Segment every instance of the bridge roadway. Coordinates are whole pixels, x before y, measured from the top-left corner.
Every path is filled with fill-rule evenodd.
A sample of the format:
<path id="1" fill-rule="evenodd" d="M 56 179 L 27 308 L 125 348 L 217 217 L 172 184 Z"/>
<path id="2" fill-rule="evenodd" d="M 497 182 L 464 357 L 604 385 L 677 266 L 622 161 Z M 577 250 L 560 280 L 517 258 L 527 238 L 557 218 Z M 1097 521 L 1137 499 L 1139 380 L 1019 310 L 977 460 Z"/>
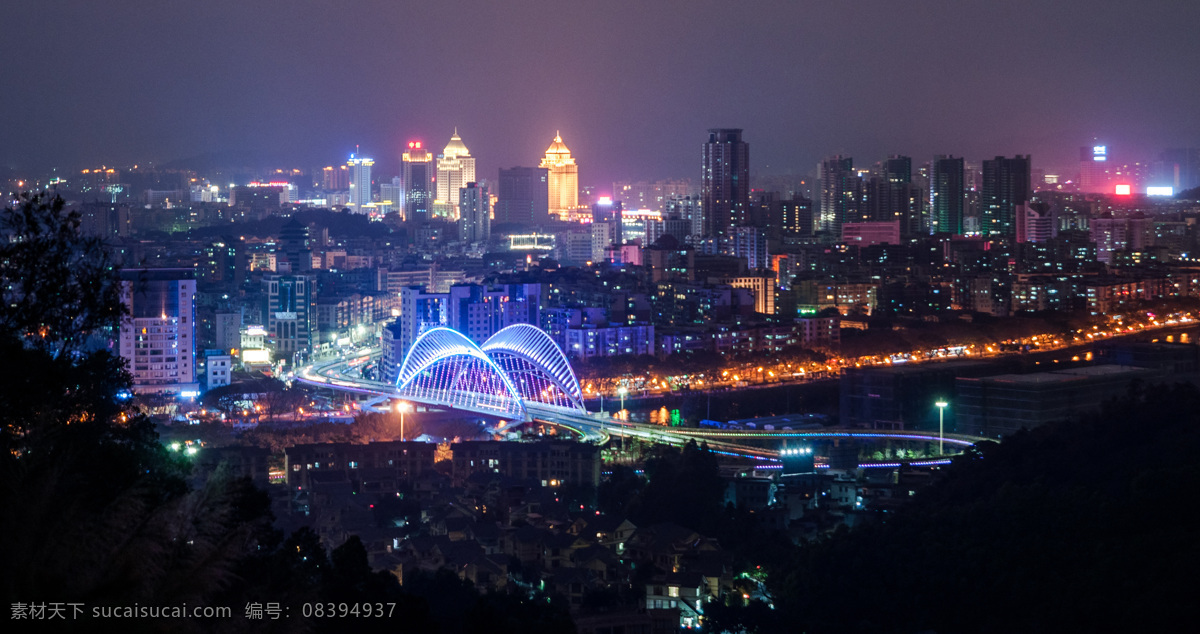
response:
<path id="1" fill-rule="evenodd" d="M 747 443 L 757 441 L 817 440 L 838 438 L 872 440 L 892 440 L 934 443 L 940 439 L 936 434 L 896 431 L 833 430 L 808 431 L 778 430 L 715 430 L 669 427 L 626 422 L 603 413 L 589 413 L 527 401 L 526 407 L 531 419 L 567 429 L 577 434 L 585 441 L 603 444 L 613 436 L 637 439 L 680 447 L 690 441 L 703 441 L 715 452 L 764 462 L 764 468 L 780 468 L 781 450 L 755 446 Z M 341 358 L 316 362 L 295 372 L 294 379 L 309 385 L 362 394 L 399 397 L 395 385 L 347 375 L 347 362 Z M 904 464 L 915 466 L 933 466 L 949 463 L 947 458 L 862 462 L 860 468 L 894 468 Z M 942 440 L 958 453 L 984 438 L 946 433 Z M 402 397 L 407 401 L 421 402 L 426 405 L 448 407 L 448 404 Z M 367 353 L 376 357 L 380 350 L 371 348 Z"/>

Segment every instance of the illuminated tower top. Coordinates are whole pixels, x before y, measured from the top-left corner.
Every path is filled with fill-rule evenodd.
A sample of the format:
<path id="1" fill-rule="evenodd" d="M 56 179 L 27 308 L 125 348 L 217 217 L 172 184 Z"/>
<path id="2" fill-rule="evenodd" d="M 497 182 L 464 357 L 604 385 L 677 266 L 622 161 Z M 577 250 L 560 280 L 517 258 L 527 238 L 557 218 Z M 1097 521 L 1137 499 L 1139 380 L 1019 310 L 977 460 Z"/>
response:
<path id="1" fill-rule="evenodd" d="M 475 159 L 470 153 L 455 128 L 453 136 L 437 159 L 436 172 L 435 213 L 451 216 L 457 216 L 460 197 L 460 189 L 476 181 Z"/>
<path id="2" fill-rule="evenodd" d="M 470 153 L 455 128 L 454 132 L 449 142 L 445 147 L 443 151 L 442 157 L 446 159 L 451 159 L 465 157 L 469 157 Z"/>
<path id="3" fill-rule="evenodd" d="M 554 140 L 549 147 L 539 167 L 548 169 L 549 214 L 565 217 L 570 210 L 578 206 L 578 168 L 575 159 L 571 157 L 571 152 L 563 142 L 560 134 L 557 131 Z"/>
<path id="4" fill-rule="evenodd" d="M 574 163 L 569 149 L 563 142 L 560 133 L 556 131 L 556 136 L 546 152 L 544 162 L 570 163 Z"/>

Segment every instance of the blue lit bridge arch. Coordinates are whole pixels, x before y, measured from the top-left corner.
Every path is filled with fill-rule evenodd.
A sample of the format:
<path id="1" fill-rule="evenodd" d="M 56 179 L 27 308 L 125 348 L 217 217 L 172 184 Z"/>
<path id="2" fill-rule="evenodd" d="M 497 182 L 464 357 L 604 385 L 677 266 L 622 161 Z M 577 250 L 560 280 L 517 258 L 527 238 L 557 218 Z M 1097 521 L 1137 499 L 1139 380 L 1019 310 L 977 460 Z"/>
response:
<path id="1" fill-rule="evenodd" d="M 517 324 L 503 328 L 479 346 L 457 331 L 444 327 L 430 329 L 418 336 L 402 362 L 396 382 L 398 396 L 406 399 L 514 419 L 529 419 L 527 403 L 585 414 L 579 383 L 565 356 L 544 331 L 529 324 Z"/>

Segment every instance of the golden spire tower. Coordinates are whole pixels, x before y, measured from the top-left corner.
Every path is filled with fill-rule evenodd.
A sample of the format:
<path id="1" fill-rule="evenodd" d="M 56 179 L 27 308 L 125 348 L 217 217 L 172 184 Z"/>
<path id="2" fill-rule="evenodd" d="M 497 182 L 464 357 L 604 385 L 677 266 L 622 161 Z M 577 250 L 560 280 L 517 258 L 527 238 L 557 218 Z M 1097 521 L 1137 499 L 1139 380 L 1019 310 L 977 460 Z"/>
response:
<path id="1" fill-rule="evenodd" d="M 475 158 L 470 153 L 455 128 L 449 143 L 445 147 L 442 154 L 437 157 L 436 178 L 436 201 L 450 205 L 453 210 L 457 210 L 459 202 L 460 190 L 469 183 L 476 181 L 476 173 Z"/>
<path id="2" fill-rule="evenodd" d="M 578 167 L 568 148 L 563 142 L 560 134 L 556 131 L 556 137 L 545 153 L 545 157 L 539 167 L 548 169 L 548 190 L 549 214 L 565 217 L 569 211 L 578 206 Z"/>

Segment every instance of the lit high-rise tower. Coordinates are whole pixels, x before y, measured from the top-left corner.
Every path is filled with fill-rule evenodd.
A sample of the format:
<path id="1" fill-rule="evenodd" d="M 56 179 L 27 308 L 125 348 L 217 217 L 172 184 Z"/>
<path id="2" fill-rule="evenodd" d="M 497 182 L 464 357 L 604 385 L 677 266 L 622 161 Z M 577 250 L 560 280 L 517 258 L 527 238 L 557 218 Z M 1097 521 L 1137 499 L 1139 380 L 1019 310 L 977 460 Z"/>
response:
<path id="1" fill-rule="evenodd" d="M 560 134 L 556 133 L 556 137 L 545 153 L 545 157 L 539 167 L 548 169 L 548 184 L 549 214 L 564 217 L 570 210 L 578 206 L 578 167 L 568 148 L 563 142 Z"/>
<path id="2" fill-rule="evenodd" d="M 708 141 L 704 146 L 703 153 L 701 196 L 704 235 L 712 237 L 728 235 L 730 228 L 744 224 L 746 209 L 749 203 L 748 144 L 741 140 L 742 129 L 710 129 Z"/>
<path id="3" fill-rule="evenodd" d="M 471 181 L 461 188 L 458 206 L 460 238 L 464 243 L 486 242 L 490 236 L 490 201 L 487 188 Z"/>
<path id="4" fill-rule="evenodd" d="M 1028 201 L 1032 193 L 1031 178 L 1031 160 L 1029 155 L 1017 155 L 1012 158 L 998 157 L 983 162 L 982 207 L 982 217 L 981 230 L 985 237 L 998 238 L 1015 238 L 1016 234 L 1017 208 Z"/>
<path id="5" fill-rule="evenodd" d="M 453 208 L 457 209 L 459 202 L 459 191 L 469 183 L 475 182 L 475 158 L 470 155 L 469 151 L 455 129 L 454 133 L 449 142 L 437 160 L 436 175 L 436 200 L 447 204 Z"/>
<path id="6" fill-rule="evenodd" d="M 402 184 L 404 191 L 403 207 L 405 221 L 427 220 L 430 214 L 433 200 L 434 171 L 433 155 L 423 147 L 419 140 L 408 143 L 408 150 L 402 154 Z"/>
<path id="7" fill-rule="evenodd" d="M 948 233 L 961 236 L 964 232 L 964 203 L 965 199 L 964 180 L 964 158 L 944 155 L 936 155 L 932 163 L 932 173 L 930 179 L 930 212 L 932 224 L 930 233 Z"/>
<path id="8" fill-rule="evenodd" d="M 352 155 L 346 166 L 350 169 L 350 207 L 354 213 L 365 213 L 364 206 L 372 202 L 371 169 L 374 163 L 373 159 Z"/>
<path id="9" fill-rule="evenodd" d="M 861 181 L 853 168 L 853 158 L 837 155 L 823 161 L 817 166 L 820 184 L 819 229 L 835 236 L 840 236 L 842 225 L 847 222 L 860 222 L 859 206 L 862 186 Z"/>

